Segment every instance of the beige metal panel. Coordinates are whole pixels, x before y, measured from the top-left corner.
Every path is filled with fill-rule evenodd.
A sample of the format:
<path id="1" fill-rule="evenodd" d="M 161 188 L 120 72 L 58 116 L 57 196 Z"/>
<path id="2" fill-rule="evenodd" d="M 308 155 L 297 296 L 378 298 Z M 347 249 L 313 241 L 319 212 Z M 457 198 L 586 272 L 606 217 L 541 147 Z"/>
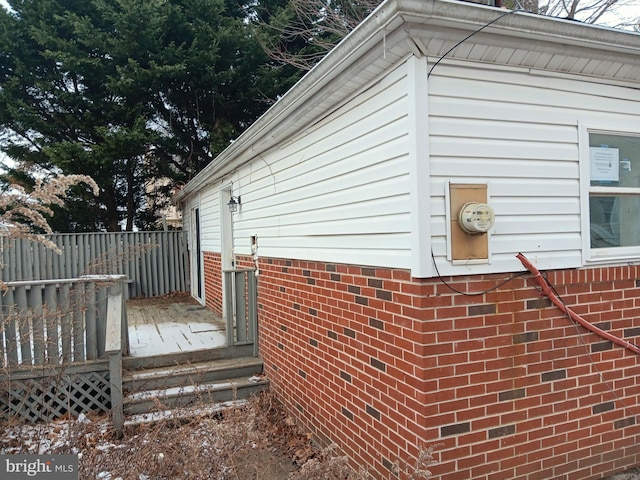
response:
<path id="1" fill-rule="evenodd" d="M 488 241 L 489 235 L 485 234 L 470 235 L 461 228 L 458 221 L 458 213 L 464 204 L 470 202 L 487 203 L 487 184 L 450 184 L 450 216 L 451 246 L 452 260 L 489 260 L 489 246 Z"/>

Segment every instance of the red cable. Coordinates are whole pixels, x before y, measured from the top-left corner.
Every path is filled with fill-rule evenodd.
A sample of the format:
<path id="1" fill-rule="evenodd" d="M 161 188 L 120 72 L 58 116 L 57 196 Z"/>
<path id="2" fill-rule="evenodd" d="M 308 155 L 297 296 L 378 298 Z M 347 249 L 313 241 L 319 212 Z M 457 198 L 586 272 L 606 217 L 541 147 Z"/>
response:
<path id="1" fill-rule="evenodd" d="M 640 354 L 640 348 L 628 341 L 615 336 L 597 327 L 569 309 L 552 289 L 546 280 L 536 268 L 521 252 L 516 255 L 526 269 L 532 274 L 534 279 L 541 289 L 544 294 L 562 311 L 566 314 L 574 321 L 578 323 L 590 331 L 604 338 L 637 354 Z"/>

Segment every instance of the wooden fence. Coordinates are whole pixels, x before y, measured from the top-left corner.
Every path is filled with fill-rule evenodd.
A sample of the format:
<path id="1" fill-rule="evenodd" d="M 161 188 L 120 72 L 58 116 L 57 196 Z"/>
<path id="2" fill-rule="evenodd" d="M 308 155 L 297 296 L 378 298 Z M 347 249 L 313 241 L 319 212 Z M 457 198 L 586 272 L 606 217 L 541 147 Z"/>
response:
<path id="1" fill-rule="evenodd" d="M 0 298 L 0 356 L 3 366 L 0 376 L 0 418 L 32 421 L 47 420 L 70 413 L 75 414 L 91 410 L 109 411 L 111 405 L 111 391 L 109 364 L 106 357 L 112 351 L 107 336 L 108 318 L 118 314 L 120 331 L 121 351 L 126 353 L 127 327 L 123 288 L 126 276 L 90 276 L 71 279 L 7 282 L 4 293 Z"/>
<path id="2" fill-rule="evenodd" d="M 46 236 L 60 249 L 61 255 L 39 243 L 21 239 L 0 238 L 0 278 L 5 282 L 17 281 L 50 280 L 65 278 L 76 278 L 83 275 L 116 274 L 126 275 L 129 279 L 128 298 L 158 296 L 175 291 L 188 291 L 188 262 L 185 235 L 183 231 L 168 231 L 166 232 L 118 232 L 63 234 L 54 234 Z"/>

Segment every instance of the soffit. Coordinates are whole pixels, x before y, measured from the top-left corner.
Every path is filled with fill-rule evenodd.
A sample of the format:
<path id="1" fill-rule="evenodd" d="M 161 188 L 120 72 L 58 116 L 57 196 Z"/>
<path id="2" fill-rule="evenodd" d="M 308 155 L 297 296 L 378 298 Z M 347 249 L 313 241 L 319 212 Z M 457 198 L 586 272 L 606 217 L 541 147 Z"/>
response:
<path id="1" fill-rule="evenodd" d="M 460 44 L 447 54 L 447 59 L 469 61 L 562 73 L 588 76 L 625 82 L 629 82 L 630 87 L 640 88 L 640 51 L 615 47 L 606 48 L 588 43 L 571 45 L 556 38 L 545 38 L 542 34 L 532 38 L 515 35 L 508 31 L 493 31 L 487 29 Z M 410 35 L 423 55 L 435 58 L 440 58 L 459 42 L 470 34 L 469 30 L 452 26 L 421 24 L 411 24 L 407 26 Z"/>
<path id="2" fill-rule="evenodd" d="M 586 40 L 569 42 L 563 37 L 538 32 L 520 31 L 513 28 L 489 28 L 474 35 L 450 51 L 452 47 L 482 26 L 476 23 L 467 23 L 461 26 L 459 22 L 428 18 L 419 19 L 406 17 L 400 25 L 385 29 L 367 43 L 359 46 L 356 58 L 335 75 L 330 83 L 318 87 L 315 93 L 289 115 L 287 122 L 276 127 L 269 138 L 255 144 L 259 150 L 268 148 L 273 139 L 291 138 L 291 133 L 300 128 L 307 128 L 325 117 L 387 70 L 411 55 L 426 56 L 430 58 L 430 67 L 445 54 L 444 64 L 448 60 L 463 61 L 583 76 L 602 83 L 611 80 L 633 88 L 640 88 L 640 35 L 638 39 L 638 51 L 625 47 L 594 44 Z"/>

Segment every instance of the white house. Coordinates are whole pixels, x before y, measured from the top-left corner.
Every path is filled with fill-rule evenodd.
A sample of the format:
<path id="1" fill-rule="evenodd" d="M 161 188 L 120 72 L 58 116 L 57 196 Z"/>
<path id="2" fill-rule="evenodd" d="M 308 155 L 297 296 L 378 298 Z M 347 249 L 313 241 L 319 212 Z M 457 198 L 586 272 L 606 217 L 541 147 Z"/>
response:
<path id="1" fill-rule="evenodd" d="M 440 479 L 598 478 L 640 462 L 637 446 L 638 356 L 606 339 L 581 328 L 539 293 L 527 274 L 516 254 L 521 252 L 552 281 L 562 300 L 591 325 L 632 343 L 640 330 L 640 34 L 451 0 L 387 0 L 177 195 L 190 236 L 194 297 L 223 314 L 222 271 L 239 267 L 258 267 L 260 350 L 271 385 L 302 424 L 324 442 L 335 442 L 355 465 L 366 465 L 381 479 L 404 461 L 412 462 L 423 445 L 439 444 L 433 474 Z M 478 234 L 465 232 L 466 221 L 474 219 Z M 229 201 L 239 204 L 236 214 L 229 211 Z"/>

